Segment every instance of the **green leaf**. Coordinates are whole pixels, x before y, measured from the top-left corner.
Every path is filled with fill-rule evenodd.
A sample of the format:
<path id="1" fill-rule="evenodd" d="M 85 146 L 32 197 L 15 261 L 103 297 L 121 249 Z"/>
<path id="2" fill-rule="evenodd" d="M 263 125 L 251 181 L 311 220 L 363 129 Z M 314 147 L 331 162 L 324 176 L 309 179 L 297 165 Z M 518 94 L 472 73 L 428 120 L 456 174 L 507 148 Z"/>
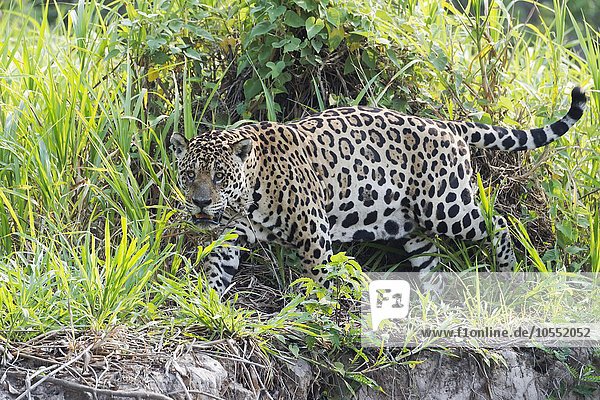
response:
<path id="1" fill-rule="evenodd" d="M 293 37 L 295 38 L 290 39 L 288 43 L 286 43 L 283 47 L 284 53 L 295 51 L 299 50 L 301 42 L 302 41 L 298 38 Z"/>
<path id="2" fill-rule="evenodd" d="M 345 61 L 343 70 L 343 74 L 345 74 L 346 75 L 355 71 L 355 67 L 353 63 L 352 57 L 348 56 Z"/>
<path id="3" fill-rule="evenodd" d="M 157 50 L 163 45 L 167 43 L 166 39 L 159 37 L 160 38 L 149 37 L 146 43 L 149 48 L 150 49 L 154 51 Z"/>
<path id="4" fill-rule="evenodd" d="M 277 80 L 280 85 L 284 85 L 287 83 L 291 81 L 292 77 L 291 73 L 286 72 L 282 72 L 284 73 L 281 73 Z M 284 86 L 279 90 L 273 92 L 275 92 L 288 93 L 286 88 Z"/>
<path id="5" fill-rule="evenodd" d="M 344 375 L 345 373 L 345 365 L 340 362 L 334 362 L 334 370 L 341 375 Z"/>
<path id="6" fill-rule="evenodd" d="M 558 222 L 556 223 L 556 227 L 559 231 L 568 241 L 570 243 L 574 242 L 577 238 L 577 233 L 573 226 L 573 224 L 568 220 L 563 220 L 565 221 Z"/>
<path id="7" fill-rule="evenodd" d="M 376 390 L 383 391 L 378 384 L 374 379 L 368 377 L 361 373 L 351 373 L 349 374 L 348 374 L 351 379 L 359 383 L 364 386 L 368 386 L 369 387 Z"/>
<path id="8" fill-rule="evenodd" d="M 580 254 L 587 249 L 578 246 L 572 245 L 571 246 L 567 246 L 565 249 L 567 253 L 574 255 Z"/>
<path id="9" fill-rule="evenodd" d="M 330 262 L 336 264 L 340 264 L 349 261 L 350 259 L 346 254 L 345 252 L 340 252 L 335 254 L 330 257 Z"/>
<path id="10" fill-rule="evenodd" d="M 271 46 L 274 48 L 280 48 L 289 43 L 291 39 L 287 38 L 273 43 Z"/>
<path id="11" fill-rule="evenodd" d="M 391 49 L 387 49 L 386 52 L 387 55 L 395 66 L 399 69 L 402 68 L 401 64 L 397 57 L 397 56 L 393 50 Z"/>
<path id="12" fill-rule="evenodd" d="M 251 30 L 249 35 L 247 39 L 248 42 L 252 41 L 255 37 L 264 35 L 269 32 L 276 27 L 275 26 L 275 25 L 271 23 L 264 21 L 258 24 Z"/>
<path id="13" fill-rule="evenodd" d="M 305 20 L 292 10 L 288 10 L 285 14 L 284 20 L 284 24 L 291 27 L 295 28 L 304 27 L 305 25 Z"/>
<path id="14" fill-rule="evenodd" d="M 151 59 L 153 63 L 161 65 L 167 63 L 170 59 L 169 55 L 168 55 L 161 51 L 157 51 L 152 55 Z"/>
<path id="15" fill-rule="evenodd" d="M 185 55 L 189 58 L 200 61 L 202 61 L 202 56 L 198 51 L 193 48 L 188 48 L 183 51 Z"/>
<path id="16" fill-rule="evenodd" d="M 295 2 L 298 6 L 307 11 L 311 11 L 315 10 L 317 6 L 315 2 L 312 0 L 296 0 Z"/>
<path id="17" fill-rule="evenodd" d="M 177 19 L 175 20 L 169 21 L 167 25 L 168 25 L 169 29 L 175 33 L 179 33 L 183 27 L 183 23 L 182 20 Z"/>
<path id="18" fill-rule="evenodd" d="M 335 50 L 345 38 L 345 32 L 343 28 L 339 27 L 334 29 L 329 32 L 328 43 L 329 49 L 331 50 Z"/>
<path id="19" fill-rule="evenodd" d="M 271 47 L 267 46 L 263 46 L 259 54 L 258 55 L 258 60 L 261 65 L 265 65 L 268 60 L 272 59 L 272 56 L 273 50 Z"/>
<path id="20" fill-rule="evenodd" d="M 506 96 L 500 96 L 498 99 L 498 106 L 509 111 L 514 111 L 515 109 L 515 103 L 514 99 Z"/>
<path id="21" fill-rule="evenodd" d="M 313 50 L 312 46 L 303 46 L 300 53 L 300 57 L 311 64 L 314 65 L 316 64 L 316 58 L 314 54 L 314 50 Z"/>
<path id="22" fill-rule="evenodd" d="M 315 19 L 315 17 L 310 16 L 306 21 L 306 25 L 307 35 L 308 39 L 311 39 L 319 33 L 324 27 L 324 22 L 321 18 Z"/>
<path id="23" fill-rule="evenodd" d="M 276 19 L 286 12 L 286 10 L 287 10 L 285 6 L 281 5 L 281 6 L 275 8 L 268 11 L 269 18 L 271 22 L 275 21 Z"/>
<path id="24" fill-rule="evenodd" d="M 206 30 L 194 25 L 190 24 L 185 24 L 184 27 L 189 31 L 199 38 L 213 42 L 214 42 L 214 39 L 212 35 L 207 31 Z"/>
<path id="25" fill-rule="evenodd" d="M 282 72 L 285 67 L 286 66 L 284 61 L 278 61 L 277 63 L 269 62 L 266 63 L 266 66 L 270 68 L 271 70 L 270 74 L 273 79 L 276 79 Z"/>
<path id="26" fill-rule="evenodd" d="M 261 83 L 259 79 L 250 79 L 245 81 L 243 86 L 244 92 L 244 96 L 246 100 L 250 100 L 254 98 L 257 94 L 261 92 L 262 88 L 262 87 Z"/>
<path id="27" fill-rule="evenodd" d="M 339 27 L 343 22 L 343 18 L 344 20 L 346 16 L 345 13 L 340 9 L 331 7 L 326 9 L 326 17 L 327 21 L 336 27 Z"/>
<path id="28" fill-rule="evenodd" d="M 376 67 L 376 59 L 374 55 L 370 52 L 366 50 L 362 52 L 361 59 L 365 65 L 374 70 Z"/>
<path id="29" fill-rule="evenodd" d="M 115 49 L 110 50 L 106 56 L 105 56 L 104 60 L 106 61 L 119 55 L 120 55 L 121 51 L 120 50 L 115 48 Z"/>
<path id="30" fill-rule="evenodd" d="M 290 352 L 292 353 L 295 358 L 298 358 L 299 352 L 299 347 L 295 344 L 291 344 L 289 347 Z"/>
<path id="31" fill-rule="evenodd" d="M 555 261 L 560 259 L 560 255 L 557 249 L 551 249 L 547 251 L 546 251 L 542 257 L 541 256 L 542 261 L 546 262 L 547 263 L 551 261 Z"/>
<path id="32" fill-rule="evenodd" d="M 323 45 L 323 43 L 320 39 L 316 38 L 315 37 L 312 41 L 311 39 L 311 44 L 315 51 L 318 53 L 321 49 Z"/>
<path id="33" fill-rule="evenodd" d="M 437 46 L 433 46 L 429 55 L 428 59 L 437 70 L 442 71 L 445 69 L 448 63 L 448 59 L 446 55 L 442 49 Z"/>
<path id="34" fill-rule="evenodd" d="M 391 14 L 389 12 L 382 10 L 378 10 L 375 15 L 379 19 L 386 22 L 393 23 L 394 21 Z"/>

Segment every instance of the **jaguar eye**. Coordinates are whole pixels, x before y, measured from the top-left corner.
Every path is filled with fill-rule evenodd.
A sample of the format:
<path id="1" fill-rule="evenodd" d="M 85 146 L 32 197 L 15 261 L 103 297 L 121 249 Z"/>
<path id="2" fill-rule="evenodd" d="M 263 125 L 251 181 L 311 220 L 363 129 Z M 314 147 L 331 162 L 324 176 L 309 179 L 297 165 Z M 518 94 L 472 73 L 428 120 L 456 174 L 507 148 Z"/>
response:
<path id="1" fill-rule="evenodd" d="M 216 172 L 214 176 L 214 178 L 215 182 L 219 182 L 223 180 L 225 176 L 223 172 Z"/>
<path id="2" fill-rule="evenodd" d="M 187 171 L 185 175 L 188 178 L 186 179 L 193 180 L 195 177 L 195 172 L 193 171 Z"/>

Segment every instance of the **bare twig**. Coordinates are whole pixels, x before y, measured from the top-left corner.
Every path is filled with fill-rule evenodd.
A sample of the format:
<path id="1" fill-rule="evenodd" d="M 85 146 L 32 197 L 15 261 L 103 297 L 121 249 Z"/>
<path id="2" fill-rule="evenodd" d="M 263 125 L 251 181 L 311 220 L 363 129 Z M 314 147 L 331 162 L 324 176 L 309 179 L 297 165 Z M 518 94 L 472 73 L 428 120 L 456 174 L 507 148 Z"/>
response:
<path id="1" fill-rule="evenodd" d="M 87 354 L 97 343 L 92 343 L 76 356 L 70 360 L 66 363 L 54 369 L 47 375 L 43 377 L 30 387 L 28 387 L 26 391 L 16 398 L 15 400 L 21 400 L 26 397 L 30 395 L 31 391 L 40 385 L 46 380 L 50 378 L 51 376 L 68 367 Z M 39 373 L 45 372 L 45 371 L 50 368 L 46 368 L 39 371 Z"/>
<path id="2" fill-rule="evenodd" d="M 189 390 L 185 384 L 181 375 L 178 371 L 175 371 L 176 376 L 178 381 L 181 385 L 183 389 L 182 392 L 185 394 L 186 400 L 192 400 L 192 398 Z"/>
<path id="3" fill-rule="evenodd" d="M 226 400 L 221 397 L 202 391 L 190 389 L 191 390 L 187 390 L 187 393 L 194 394 L 199 394 L 205 397 L 216 400 Z M 168 393 L 169 396 L 182 393 L 185 391 L 181 390 L 176 390 L 178 391 L 173 391 Z"/>
<path id="4" fill-rule="evenodd" d="M 170 397 L 159 393 L 142 391 L 126 391 L 103 389 L 95 388 L 85 385 L 53 377 L 46 376 L 42 378 L 32 387 L 37 386 L 43 382 L 47 382 L 77 391 L 90 393 L 96 396 L 100 395 L 114 397 L 126 397 L 140 399 L 163 400 L 174 400 Z M 9 371 L 10 374 L 16 374 L 23 375 L 22 372 Z M 201 394 L 211 397 L 204 393 Z"/>
<path id="5" fill-rule="evenodd" d="M 596 193 L 600 191 L 600 188 L 597 188 L 583 195 L 581 198 L 582 199 Z"/>

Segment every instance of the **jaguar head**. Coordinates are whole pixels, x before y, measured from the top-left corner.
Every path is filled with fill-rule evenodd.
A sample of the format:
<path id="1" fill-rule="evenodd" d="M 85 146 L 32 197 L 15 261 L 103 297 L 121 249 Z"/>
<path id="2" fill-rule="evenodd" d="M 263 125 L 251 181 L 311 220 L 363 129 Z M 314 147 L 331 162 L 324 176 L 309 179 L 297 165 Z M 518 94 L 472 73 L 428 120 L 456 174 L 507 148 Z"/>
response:
<path id="1" fill-rule="evenodd" d="M 237 203 L 241 200 L 246 188 L 246 180 L 245 163 L 252 150 L 252 140 L 247 138 L 241 138 L 230 139 L 213 131 L 197 136 L 189 141 L 179 134 L 173 134 L 170 140 L 172 150 L 177 160 L 179 183 L 181 189 L 185 197 L 185 208 L 192 217 L 192 221 L 197 225 L 204 228 L 216 227 L 220 222 L 223 214 L 227 207 Z"/>

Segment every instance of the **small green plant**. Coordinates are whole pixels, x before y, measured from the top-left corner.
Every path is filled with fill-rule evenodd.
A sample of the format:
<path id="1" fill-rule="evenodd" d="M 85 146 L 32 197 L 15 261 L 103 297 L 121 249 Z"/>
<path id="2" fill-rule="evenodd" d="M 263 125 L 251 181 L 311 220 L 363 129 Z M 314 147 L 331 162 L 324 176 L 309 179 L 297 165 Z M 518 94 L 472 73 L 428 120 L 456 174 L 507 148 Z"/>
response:
<path id="1" fill-rule="evenodd" d="M 596 366 L 590 364 L 584 365 L 577 369 L 566 363 L 563 365 L 565 365 L 572 377 L 576 379 L 577 383 L 573 389 L 574 392 L 586 398 L 592 398 L 598 394 L 598 384 L 600 384 L 600 372 Z"/>
<path id="2" fill-rule="evenodd" d="M 332 372 L 340 378 L 345 390 L 355 394 L 356 385 L 380 389 L 379 385 L 372 379 L 368 377 L 367 373 L 391 364 L 383 353 L 378 352 L 370 353 L 358 346 L 364 321 L 360 317 L 359 303 L 367 286 L 367 279 L 356 261 L 344 253 L 338 253 L 331 256 L 330 262 L 320 267 L 325 276 L 328 288 L 318 284 L 309 278 L 300 278 L 291 285 L 303 290 L 301 302 L 297 302 L 298 310 L 309 318 L 305 325 L 314 333 L 302 339 L 308 349 L 314 354 L 313 363 Z M 338 358 L 338 352 L 350 350 L 353 354 L 349 361 L 343 361 Z M 326 353 L 318 351 L 325 344 Z"/>

